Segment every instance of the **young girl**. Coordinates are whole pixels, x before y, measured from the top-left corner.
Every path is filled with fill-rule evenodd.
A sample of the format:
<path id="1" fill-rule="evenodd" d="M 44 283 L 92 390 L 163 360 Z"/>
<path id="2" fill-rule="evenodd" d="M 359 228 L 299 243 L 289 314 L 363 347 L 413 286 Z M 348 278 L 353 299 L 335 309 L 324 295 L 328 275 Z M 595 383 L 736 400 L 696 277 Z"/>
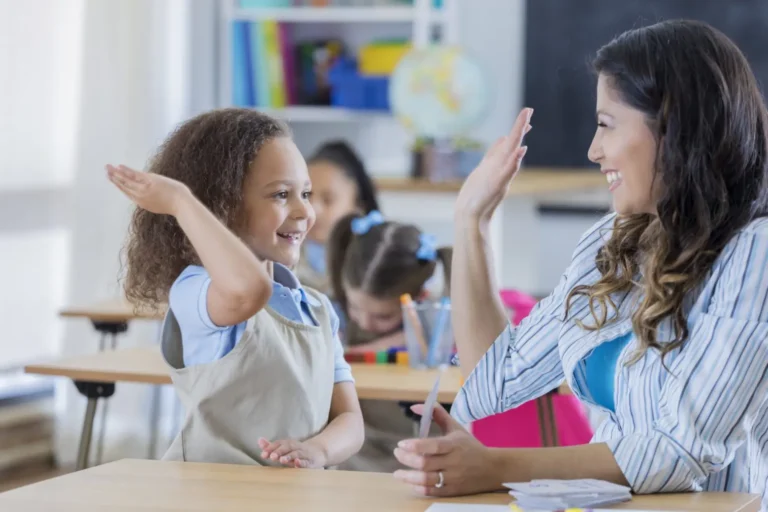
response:
<path id="1" fill-rule="evenodd" d="M 339 219 L 350 213 L 366 214 L 379 209 L 374 185 L 361 160 L 349 145 L 341 141 L 333 141 L 322 146 L 309 160 L 309 173 L 313 188 L 312 204 L 316 214 L 316 221 L 302 248 L 302 257 L 297 267 L 297 273 L 301 281 L 327 294 L 332 292 L 327 274 L 326 245 L 332 229 Z"/>
<path id="2" fill-rule="evenodd" d="M 108 166 L 109 179 L 139 207 L 134 213 L 127 250 L 128 270 L 125 293 L 134 304 L 155 307 L 168 300 L 170 308 L 163 325 L 162 352 L 172 371 L 173 383 L 188 412 L 185 424 L 164 458 L 172 460 L 290 466 L 314 469 L 339 464 L 358 451 L 363 441 L 362 419 L 352 377 L 337 336 L 338 320 L 326 296 L 302 286 L 289 269 L 298 262 L 301 244 L 315 220 L 310 201 L 311 187 L 306 165 L 284 125 L 251 109 L 225 109 L 205 113 L 185 123 L 167 139 L 146 173 Z"/>
<path id="3" fill-rule="evenodd" d="M 347 315 L 348 324 L 345 336 L 349 351 L 377 351 L 405 345 L 400 298 L 405 292 L 416 298 L 425 296 L 425 284 L 435 273 L 438 262 L 442 263 L 446 284 L 449 283 L 451 248 L 436 248 L 431 238 L 414 226 L 385 221 L 377 210 L 365 216 L 347 215 L 336 224 L 328 243 L 331 281 L 334 295 Z M 405 416 L 403 408 L 392 402 L 364 400 L 361 405 L 365 422 L 365 443 L 360 453 L 343 465 L 343 469 L 390 472 L 400 467 L 392 454 L 399 440 L 412 437 L 414 421 Z"/>

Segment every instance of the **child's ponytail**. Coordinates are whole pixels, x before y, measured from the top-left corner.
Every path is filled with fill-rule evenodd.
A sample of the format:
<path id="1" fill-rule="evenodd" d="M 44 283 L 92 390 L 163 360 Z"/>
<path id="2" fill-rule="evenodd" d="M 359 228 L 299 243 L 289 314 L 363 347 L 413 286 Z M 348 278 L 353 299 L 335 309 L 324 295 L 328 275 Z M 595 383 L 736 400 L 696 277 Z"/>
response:
<path id="1" fill-rule="evenodd" d="M 348 249 L 353 239 L 352 222 L 357 216 L 357 214 L 351 213 L 341 218 L 334 227 L 327 242 L 327 265 L 333 297 L 341 306 L 345 312 L 347 309 L 347 302 L 343 284 L 342 270 Z"/>
<path id="2" fill-rule="evenodd" d="M 452 247 L 445 246 L 437 249 L 437 260 L 441 263 L 443 272 L 444 281 L 443 296 L 450 297 L 450 287 L 452 263 L 452 255 L 453 251 Z"/>

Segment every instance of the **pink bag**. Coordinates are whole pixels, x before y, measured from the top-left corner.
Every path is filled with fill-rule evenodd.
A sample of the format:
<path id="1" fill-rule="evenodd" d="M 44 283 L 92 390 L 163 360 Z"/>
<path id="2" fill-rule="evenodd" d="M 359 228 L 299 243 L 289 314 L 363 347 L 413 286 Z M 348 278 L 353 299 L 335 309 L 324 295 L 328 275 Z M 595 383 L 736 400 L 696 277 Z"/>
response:
<path id="1" fill-rule="evenodd" d="M 543 436 L 545 435 L 539 420 L 543 412 L 538 409 L 545 407 L 546 399 L 541 398 L 523 404 L 515 409 L 474 422 L 471 428 L 476 438 L 488 447 L 538 447 L 545 446 Z M 592 430 L 583 407 L 575 396 L 556 394 L 550 395 L 552 408 L 554 414 L 558 445 L 563 446 L 587 444 L 592 437 Z M 512 322 L 515 326 L 530 313 L 536 303 L 535 298 L 515 290 L 503 290 L 500 295 L 506 307 L 511 310 Z"/>

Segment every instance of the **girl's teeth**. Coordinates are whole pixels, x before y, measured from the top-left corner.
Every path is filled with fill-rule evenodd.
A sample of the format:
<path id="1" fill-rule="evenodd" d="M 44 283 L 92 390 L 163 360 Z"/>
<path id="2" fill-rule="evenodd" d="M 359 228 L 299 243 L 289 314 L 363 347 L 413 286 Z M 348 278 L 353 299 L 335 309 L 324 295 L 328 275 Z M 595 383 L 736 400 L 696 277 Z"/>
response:
<path id="1" fill-rule="evenodd" d="M 606 173 L 606 178 L 609 184 L 612 184 L 617 181 L 621 179 L 621 175 L 617 172 L 608 172 L 610 173 Z"/>

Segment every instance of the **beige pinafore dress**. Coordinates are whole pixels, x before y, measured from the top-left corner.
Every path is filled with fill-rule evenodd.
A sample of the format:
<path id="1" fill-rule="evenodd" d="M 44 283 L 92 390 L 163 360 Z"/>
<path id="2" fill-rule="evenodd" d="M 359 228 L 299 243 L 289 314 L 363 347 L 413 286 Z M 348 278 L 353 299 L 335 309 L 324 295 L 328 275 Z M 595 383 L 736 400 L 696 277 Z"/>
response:
<path id="1" fill-rule="evenodd" d="M 305 288 L 306 293 L 313 296 L 321 306 L 310 308 L 319 326 L 310 326 L 290 321 L 267 306 L 249 320 L 241 338 L 230 353 L 212 363 L 184 367 L 180 328 L 171 310 L 164 321 L 161 343 L 163 356 L 172 369 L 171 375 L 174 387 L 186 410 L 186 418 L 182 428 L 163 459 L 215 463 L 274 465 L 278 463 L 262 459 L 258 439 L 263 437 L 269 440 L 288 439 L 305 440 L 319 433 L 328 422 L 334 383 L 334 343 L 328 311 L 331 307 L 326 298 L 310 288 Z"/>

